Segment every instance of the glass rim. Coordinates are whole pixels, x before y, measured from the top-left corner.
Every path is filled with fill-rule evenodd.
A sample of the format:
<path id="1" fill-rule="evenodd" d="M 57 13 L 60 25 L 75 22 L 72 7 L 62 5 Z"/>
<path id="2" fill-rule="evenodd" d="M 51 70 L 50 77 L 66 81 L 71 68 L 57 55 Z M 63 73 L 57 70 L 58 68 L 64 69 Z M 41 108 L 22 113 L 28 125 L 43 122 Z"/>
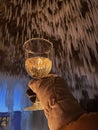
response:
<path id="1" fill-rule="evenodd" d="M 50 52 L 50 51 L 53 47 L 53 43 L 46 39 L 42 38 L 32 38 L 24 42 L 23 47 L 23 49 L 27 52 L 31 54 L 36 54 L 34 53 L 39 54 L 46 54 Z M 42 40 L 50 44 L 51 45 L 50 50 L 46 51 L 42 53 L 38 52 L 36 52 L 26 49 L 26 46 L 28 42 L 33 41 L 34 40 Z"/>

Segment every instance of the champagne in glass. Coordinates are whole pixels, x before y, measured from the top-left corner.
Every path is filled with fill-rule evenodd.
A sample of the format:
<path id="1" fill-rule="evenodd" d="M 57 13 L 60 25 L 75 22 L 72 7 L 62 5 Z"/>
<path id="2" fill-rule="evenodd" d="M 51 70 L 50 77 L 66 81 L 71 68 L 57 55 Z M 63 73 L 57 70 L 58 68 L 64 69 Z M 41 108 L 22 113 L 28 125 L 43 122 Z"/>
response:
<path id="1" fill-rule="evenodd" d="M 50 59 L 43 57 L 36 57 L 32 58 L 28 58 L 25 62 L 25 67 L 29 75 L 33 77 L 40 78 L 47 76 L 49 72 L 50 72 L 52 67 L 52 63 Z"/>
<path id="2" fill-rule="evenodd" d="M 23 47 L 25 51 L 25 58 L 26 56 L 25 64 L 25 68 L 27 72 L 32 78 L 39 79 L 45 77 L 47 77 L 48 76 L 50 72 L 52 67 L 51 54 L 53 46 L 51 42 L 45 39 L 41 38 L 33 38 L 25 42 Z M 40 103 L 37 98 L 36 101 L 33 105 L 33 107 L 29 107 L 24 110 L 37 110 L 41 109 Z"/>

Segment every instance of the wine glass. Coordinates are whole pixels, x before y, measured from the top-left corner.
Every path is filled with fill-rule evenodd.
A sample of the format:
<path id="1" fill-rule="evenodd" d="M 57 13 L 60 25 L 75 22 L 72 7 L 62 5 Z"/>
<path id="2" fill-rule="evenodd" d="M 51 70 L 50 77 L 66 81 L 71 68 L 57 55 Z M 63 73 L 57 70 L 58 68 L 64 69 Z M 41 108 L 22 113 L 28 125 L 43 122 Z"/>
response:
<path id="1" fill-rule="evenodd" d="M 25 51 L 25 68 L 27 72 L 32 78 L 37 79 L 38 79 L 49 76 L 51 74 L 49 74 L 51 70 L 52 66 L 52 62 L 51 59 L 53 44 L 49 41 L 45 39 L 41 38 L 33 38 L 31 39 L 30 39 L 24 43 L 23 47 Z M 33 106 L 25 108 L 25 110 L 40 110 L 44 109 L 42 108 L 38 99 L 37 97 L 36 100 L 34 104 L 33 105 Z"/>

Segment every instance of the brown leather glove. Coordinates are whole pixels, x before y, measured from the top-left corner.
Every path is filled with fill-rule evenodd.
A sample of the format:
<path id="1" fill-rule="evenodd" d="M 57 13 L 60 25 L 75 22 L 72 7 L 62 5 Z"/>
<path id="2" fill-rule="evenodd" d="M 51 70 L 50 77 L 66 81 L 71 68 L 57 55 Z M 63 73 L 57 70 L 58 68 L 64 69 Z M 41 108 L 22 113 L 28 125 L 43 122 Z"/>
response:
<path id="1" fill-rule="evenodd" d="M 36 94 L 44 110 L 46 116 L 48 120 L 48 123 L 50 130 L 60 130 L 63 126 L 67 124 L 73 120 L 79 117 L 83 112 L 79 105 L 77 101 L 73 96 L 69 90 L 67 83 L 66 84 L 65 80 L 58 76 L 49 76 L 51 77 L 44 78 L 37 80 L 31 80 L 29 84 L 29 86 Z"/>

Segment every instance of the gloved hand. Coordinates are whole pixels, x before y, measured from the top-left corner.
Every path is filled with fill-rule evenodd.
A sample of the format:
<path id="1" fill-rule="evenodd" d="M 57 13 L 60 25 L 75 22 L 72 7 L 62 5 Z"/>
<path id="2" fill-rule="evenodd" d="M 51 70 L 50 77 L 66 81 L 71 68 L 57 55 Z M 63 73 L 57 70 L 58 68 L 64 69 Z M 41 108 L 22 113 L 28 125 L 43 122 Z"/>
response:
<path id="1" fill-rule="evenodd" d="M 79 117 L 83 112 L 79 104 L 76 99 L 75 99 L 71 93 L 65 80 L 58 76 L 53 76 L 52 74 L 52 76 L 36 80 L 31 80 L 29 83 L 30 90 L 31 88 L 33 92 L 36 93 L 37 96 L 40 101 L 41 104 L 43 108 L 48 121 L 48 123 L 50 130 L 60 130 L 63 126 L 67 124 L 73 120 Z"/>

